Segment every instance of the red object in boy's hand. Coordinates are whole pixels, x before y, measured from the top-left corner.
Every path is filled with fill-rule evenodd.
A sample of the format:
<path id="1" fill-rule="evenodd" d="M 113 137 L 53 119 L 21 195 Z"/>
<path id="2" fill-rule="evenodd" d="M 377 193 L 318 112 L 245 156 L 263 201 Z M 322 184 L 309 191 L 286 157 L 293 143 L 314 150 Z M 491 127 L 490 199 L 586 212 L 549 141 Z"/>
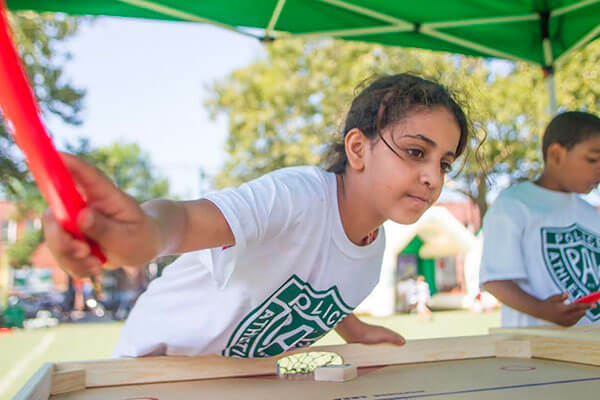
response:
<path id="1" fill-rule="evenodd" d="M 90 245 L 92 253 L 104 263 L 106 259 L 96 243 L 84 237 L 76 222 L 77 214 L 86 207 L 86 203 L 76 188 L 74 181 L 54 146 L 41 121 L 33 94 L 31 90 L 15 49 L 10 38 L 4 1 L 0 0 L 0 110 L 5 121 L 8 129 L 23 152 L 37 184 L 56 218 L 65 230 L 78 239 L 87 241 Z"/>
<path id="2" fill-rule="evenodd" d="M 595 302 L 600 301 L 600 291 L 597 291 L 576 300 L 575 303 L 591 303 Z"/>

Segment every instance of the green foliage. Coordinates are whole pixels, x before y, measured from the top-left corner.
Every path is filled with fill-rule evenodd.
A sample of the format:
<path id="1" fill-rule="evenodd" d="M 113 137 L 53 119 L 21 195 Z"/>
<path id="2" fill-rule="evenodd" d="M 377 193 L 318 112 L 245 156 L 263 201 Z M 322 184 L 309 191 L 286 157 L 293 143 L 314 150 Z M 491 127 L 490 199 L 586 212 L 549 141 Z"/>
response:
<path id="1" fill-rule="evenodd" d="M 14 179 L 11 185 L 13 189 L 8 193 L 7 198 L 14 203 L 16 207 L 16 211 L 15 215 L 11 215 L 11 218 L 20 221 L 25 219 L 32 214 L 37 215 L 41 215 L 47 206 L 36 185 L 32 182 L 27 180 L 21 181 Z"/>
<path id="2" fill-rule="evenodd" d="M 556 81 L 558 100 L 560 106 L 568 110 L 585 110 L 600 115 L 600 40 L 595 40 L 584 49 L 576 52 L 566 58 L 564 63 L 557 68 Z"/>
<path id="3" fill-rule="evenodd" d="M 463 158 L 461 173 L 453 178 L 451 186 L 472 198 L 484 214 L 487 207 L 486 197 L 490 191 L 490 183 L 510 183 L 535 176 L 542 167 L 539 139 L 549 119 L 547 93 L 542 71 L 537 67 L 522 63 L 506 63 L 421 50 L 412 50 L 368 44 L 327 40 L 308 42 L 298 39 L 276 41 L 266 47 L 266 57 L 234 72 L 211 86 L 212 95 L 206 103 L 213 116 L 226 114 L 229 124 L 229 136 L 226 143 L 227 159 L 223 169 L 215 178 L 215 187 L 236 185 L 281 167 L 305 164 L 319 164 L 327 145 L 336 139 L 357 85 L 373 75 L 411 72 L 438 80 L 453 89 L 469 114 L 477 139 L 487 135 L 487 139 L 478 152 L 487 170 L 487 177 L 473 150 Z M 573 54 L 557 74 L 558 103 L 570 109 L 581 108 L 598 110 L 600 88 L 597 77 L 600 45 L 595 43 Z M 481 140 L 473 139 L 471 149 L 476 149 Z"/>
<path id="4" fill-rule="evenodd" d="M 169 184 L 167 179 L 159 176 L 156 172 L 148 154 L 143 151 L 137 143 L 117 143 L 93 149 L 87 139 L 79 139 L 78 144 L 67 146 L 69 151 L 81 157 L 97 167 L 103 172 L 120 188 L 135 198 L 139 203 L 153 198 L 169 196 Z"/>
<path id="5" fill-rule="evenodd" d="M 60 43 L 75 34 L 82 18 L 65 17 L 65 15 L 48 13 L 42 14 L 27 11 L 7 14 L 13 33 L 13 37 L 31 83 L 42 113 L 56 115 L 69 124 L 80 124 L 79 114 L 81 109 L 85 91 L 74 87 L 63 74 L 63 67 L 71 55 L 60 50 Z M 0 188 L 5 192 L 12 192 L 15 182 L 24 182 L 29 179 L 25 166 L 5 128 L 0 114 Z"/>
<path id="6" fill-rule="evenodd" d="M 21 238 L 14 243 L 8 248 L 7 253 L 9 263 L 12 267 L 17 268 L 24 266 L 31 265 L 31 256 L 40 243 L 42 242 L 43 238 L 41 229 L 36 229 L 28 232 Z"/>

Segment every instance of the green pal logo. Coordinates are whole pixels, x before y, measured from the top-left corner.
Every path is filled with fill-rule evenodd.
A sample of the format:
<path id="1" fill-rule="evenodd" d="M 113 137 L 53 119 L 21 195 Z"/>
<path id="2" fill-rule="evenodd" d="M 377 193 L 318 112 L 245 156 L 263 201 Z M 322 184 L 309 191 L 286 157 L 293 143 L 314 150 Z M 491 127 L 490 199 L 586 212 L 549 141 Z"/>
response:
<path id="1" fill-rule="evenodd" d="M 542 247 L 545 264 L 552 278 L 558 287 L 569 292 L 572 299 L 578 299 L 600 289 L 600 236 L 588 231 L 577 224 L 562 228 L 541 228 Z M 600 321 L 600 307 L 586 311 L 586 316 L 592 321 Z"/>
<path id="2" fill-rule="evenodd" d="M 243 319 L 235 330 L 222 354 L 231 357 L 264 357 L 277 355 L 289 349 L 309 346 L 338 324 L 351 312 L 352 308 L 344 303 L 336 286 L 324 291 L 318 291 L 313 289 L 310 284 L 294 275 L 264 302 Z"/>

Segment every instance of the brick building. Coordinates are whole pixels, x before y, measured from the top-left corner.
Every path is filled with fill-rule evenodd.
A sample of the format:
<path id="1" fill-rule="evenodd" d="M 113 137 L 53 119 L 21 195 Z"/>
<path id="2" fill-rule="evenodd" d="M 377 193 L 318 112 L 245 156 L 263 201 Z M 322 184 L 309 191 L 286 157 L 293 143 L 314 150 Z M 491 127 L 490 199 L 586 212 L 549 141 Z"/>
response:
<path id="1" fill-rule="evenodd" d="M 11 244 L 22 238 L 29 231 L 33 229 L 39 229 L 41 226 L 41 220 L 39 216 L 30 216 L 17 221 L 17 209 L 13 203 L 6 201 L 0 201 L 0 270 L 5 272 L 9 262 L 7 255 L 7 251 Z M 32 267 L 48 269 L 51 273 L 55 288 L 62 291 L 66 289 L 68 285 L 68 278 L 65 272 L 61 269 L 46 246 L 42 243 L 35 251 L 32 257 Z M 0 279 L 0 286 L 4 286 L 1 277 Z"/>

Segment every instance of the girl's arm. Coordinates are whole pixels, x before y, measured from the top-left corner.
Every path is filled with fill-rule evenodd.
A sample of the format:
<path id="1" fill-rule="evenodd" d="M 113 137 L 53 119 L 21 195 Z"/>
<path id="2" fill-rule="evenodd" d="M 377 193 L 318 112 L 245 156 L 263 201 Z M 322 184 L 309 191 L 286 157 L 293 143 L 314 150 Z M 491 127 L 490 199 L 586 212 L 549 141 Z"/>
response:
<path id="1" fill-rule="evenodd" d="M 185 202 L 177 202 L 166 200 L 153 200 L 140 207 L 134 199 L 119 189 L 107 177 L 90 165 L 74 156 L 63 154 L 63 158 L 88 203 L 88 207 L 81 211 L 77 218 L 78 225 L 84 234 L 97 242 L 107 258 L 108 267 L 131 266 L 143 266 L 156 257 L 160 255 L 235 244 L 233 235 L 225 219 L 216 206 L 205 200 Z M 89 245 L 85 242 L 74 238 L 65 231 L 48 210 L 44 216 L 44 233 L 46 244 L 62 268 L 74 277 L 84 277 L 99 274 L 104 267 L 96 257 L 91 254 Z"/>
<path id="2" fill-rule="evenodd" d="M 336 326 L 335 331 L 348 343 L 352 343 L 357 341 L 356 338 L 360 335 L 360 331 L 363 323 L 352 313 L 347 315 L 345 319 L 340 323 Z"/>
<path id="3" fill-rule="evenodd" d="M 235 242 L 234 236 L 228 224 L 219 209 L 211 202 L 205 199 L 190 201 L 175 201 L 159 199 L 148 201 L 141 206 L 145 213 L 154 220 L 159 229 L 161 240 L 160 249 L 157 256 L 182 253 L 201 249 L 228 246 L 233 246 Z"/>
<path id="4" fill-rule="evenodd" d="M 500 301 L 505 304 L 514 309 L 538 318 L 564 326 L 571 326 L 578 322 L 589 308 L 595 307 L 595 304 L 577 304 L 579 303 L 565 304 L 564 302 L 568 297 L 566 293 L 551 296 L 544 300 L 541 300 L 524 292 L 513 280 L 486 281 L 482 286 Z"/>

